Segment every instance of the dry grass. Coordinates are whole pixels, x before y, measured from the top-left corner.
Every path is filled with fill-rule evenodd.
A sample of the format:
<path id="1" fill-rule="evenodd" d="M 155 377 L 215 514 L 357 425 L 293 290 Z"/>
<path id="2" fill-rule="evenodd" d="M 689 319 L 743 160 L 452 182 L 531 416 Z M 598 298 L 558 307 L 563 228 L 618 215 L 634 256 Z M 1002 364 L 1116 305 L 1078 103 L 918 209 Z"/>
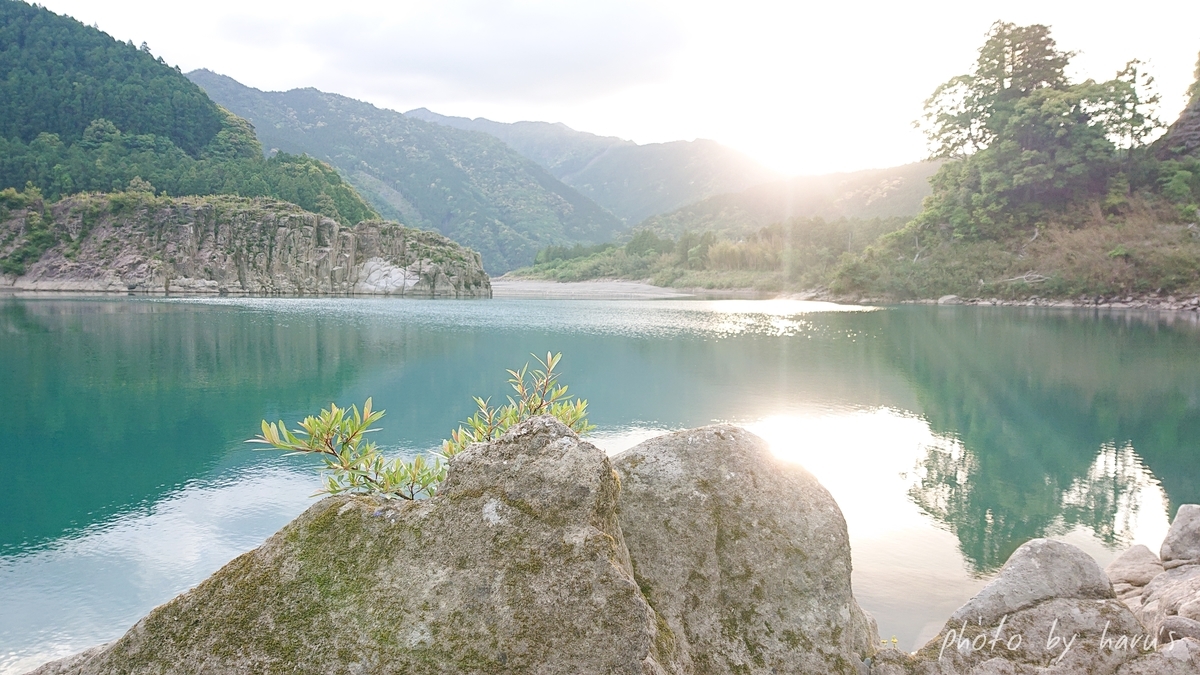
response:
<path id="1" fill-rule="evenodd" d="M 851 293 L 879 293 L 898 298 L 935 298 L 943 294 L 1011 299 L 1033 297 L 1108 297 L 1162 293 L 1182 295 L 1200 293 L 1200 225 L 1180 222 L 1177 208 L 1134 198 L 1119 214 L 1106 214 L 1095 204 L 1070 212 L 1034 230 L 1017 233 L 1005 241 L 949 241 L 921 243 L 905 230 L 886 237 L 863 257 L 843 265 L 834 280 L 833 289 Z"/>

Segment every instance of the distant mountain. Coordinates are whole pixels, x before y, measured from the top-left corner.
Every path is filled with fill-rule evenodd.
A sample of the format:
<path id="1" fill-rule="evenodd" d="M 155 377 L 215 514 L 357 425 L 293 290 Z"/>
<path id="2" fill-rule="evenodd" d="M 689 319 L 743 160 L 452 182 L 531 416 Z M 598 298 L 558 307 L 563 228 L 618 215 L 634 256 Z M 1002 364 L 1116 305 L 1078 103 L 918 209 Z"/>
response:
<path id="1" fill-rule="evenodd" d="M 687 232 L 712 231 L 719 234 L 736 235 L 796 217 L 848 218 L 865 219 L 915 216 L 921 211 L 922 201 L 931 191 L 928 181 L 940 164 L 936 162 L 920 162 L 892 168 L 795 178 L 759 185 L 740 192 L 713 196 L 669 213 L 648 218 L 639 227 L 674 236 Z"/>
<path id="2" fill-rule="evenodd" d="M 740 191 L 782 177 L 742 154 L 708 139 L 641 145 L 626 140 L 577 131 L 560 123 L 532 122 L 502 123 L 480 118 L 473 119 L 445 116 L 420 108 L 406 112 L 406 116 L 461 129 L 487 133 L 503 141 L 523 155 L 535 161 L 552 174 L 622 219 L 629 226 L 651 215 L 660 214 L 717 194 Z"/>
<path id="3" fill-rule="evenodd" d="M 333 164 L 385 217 L 398 219 L 406 225 L 434 229 L 482 253 L 488 272 L 501 272 L 532 262 L 538 249 L 553 244 L 606 241 L 623 227 L 619 220 L 527 158 L 490 135 L 434 124 L 346 97 L 309 88 L 280 92 L 262 92 L 205 69 L 187 74 L 217 102 L 253 123 L 264 147 L 292 153 L 306 153 Z"/>

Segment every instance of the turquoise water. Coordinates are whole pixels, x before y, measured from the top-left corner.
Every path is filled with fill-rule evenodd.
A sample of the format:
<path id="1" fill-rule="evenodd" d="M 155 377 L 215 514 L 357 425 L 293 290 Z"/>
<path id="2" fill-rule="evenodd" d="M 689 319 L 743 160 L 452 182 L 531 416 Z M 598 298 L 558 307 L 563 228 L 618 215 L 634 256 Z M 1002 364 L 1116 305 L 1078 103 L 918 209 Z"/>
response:
<path id="1" fill-rule="evenodd" d="M 5 462 L 0 525 L 0 673 L 12 673 L 119 636 L 149 609 L 195 584 L 233 557 L 255 546 L 310 504 L 317 482 L 312 462 L 247 447 L 262 418 L 294 420 L 331 402 L 360 404 L 368 395 L 387 413 L 377 440 L 392 453 L 430 451 L 472 408 L 471 395 L 503 396 L 505 369 L 528 362 L 530 352 L 563 351 L 564 382 L 589 401 L 596 445 L 614 453 L 663 431 L 728 420 L 763 435 L 781 458 L 802 463 L 828 487 L 845 511 L 853 546 L 856 596 L 879 620 L 881 632 L 911 649 L 933 635 L 951 612 L 979 589 L 1017 546 L 1032 537 L 1053 536 L 1081 545 L 1103 564 L 1133 542 L 1157 547 L 1178 504 L 1200 501 L 1200 331 L 1192 317 L 964 307 L 849 308 L 791 301 L 711 301 L 276 299 L 0 298 L 0 434 Z"/>

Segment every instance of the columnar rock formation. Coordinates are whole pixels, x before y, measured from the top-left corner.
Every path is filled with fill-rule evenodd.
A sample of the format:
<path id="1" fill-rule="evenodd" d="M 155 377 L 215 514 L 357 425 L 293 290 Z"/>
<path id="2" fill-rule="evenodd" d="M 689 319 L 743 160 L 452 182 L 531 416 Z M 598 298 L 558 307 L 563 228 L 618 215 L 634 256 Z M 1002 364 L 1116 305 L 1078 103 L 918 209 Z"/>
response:
<path id="1" fill-rule="evenodd" d="M 223 196 L 168 198 L 136 193 L 110 195 L 80 195 L 60 201 L 45 212 L 15 211 L 0 223 L 0 257 L 25 245 L 38 226 L 56 241 L 19 276 L 5 276 L 0 286 L 24 290 L 55 290 L 276 295 L 364 294 L 448 297 L 491 297 L 491 286 L 478 254 L 440 235 L 382 221 L 368 221 L 349 227 L 283 202 Z"/>

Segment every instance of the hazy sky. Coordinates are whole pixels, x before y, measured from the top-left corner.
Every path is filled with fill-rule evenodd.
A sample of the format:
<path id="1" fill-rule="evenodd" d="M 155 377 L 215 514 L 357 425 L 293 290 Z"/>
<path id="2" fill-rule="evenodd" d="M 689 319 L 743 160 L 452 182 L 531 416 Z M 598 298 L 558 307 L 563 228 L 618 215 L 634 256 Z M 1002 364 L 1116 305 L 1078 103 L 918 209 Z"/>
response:
<path id="1" fill-rule="evenodd" d="M 1164 117 L 1173 119 L 1182 107 L 1200 46 L 1200 0 L 1089 1 L 1013 0 L 1001 3 L 939 2 L 706 2 L 698 0 L 610 0 L 559 2 L 492 0 L 321 0 L 204 0 L 41 0 L 50 9 L 96 25 L 118 39 L 147 42 L 154 53 L 185 71 L 205 67 L 267 91 L 312 86 L 402 111 L 423 106 L 441 113 L 508 121 L 529 120 L 562 121 L 573 128 L 646 142 L 709 137 L 741 150 L 782 172 L 804 174 L 896 165 L 924 157 L 924 138 L 910 126 L 928 95 L 939 82 L 968 70 L 992 21 L 1051 24 L 1061 48 L 1080 52 L 1072 65 L 1077 77 L 1109 78 L 1131 57 L 1149 62 L 1164 98 Z"/>

